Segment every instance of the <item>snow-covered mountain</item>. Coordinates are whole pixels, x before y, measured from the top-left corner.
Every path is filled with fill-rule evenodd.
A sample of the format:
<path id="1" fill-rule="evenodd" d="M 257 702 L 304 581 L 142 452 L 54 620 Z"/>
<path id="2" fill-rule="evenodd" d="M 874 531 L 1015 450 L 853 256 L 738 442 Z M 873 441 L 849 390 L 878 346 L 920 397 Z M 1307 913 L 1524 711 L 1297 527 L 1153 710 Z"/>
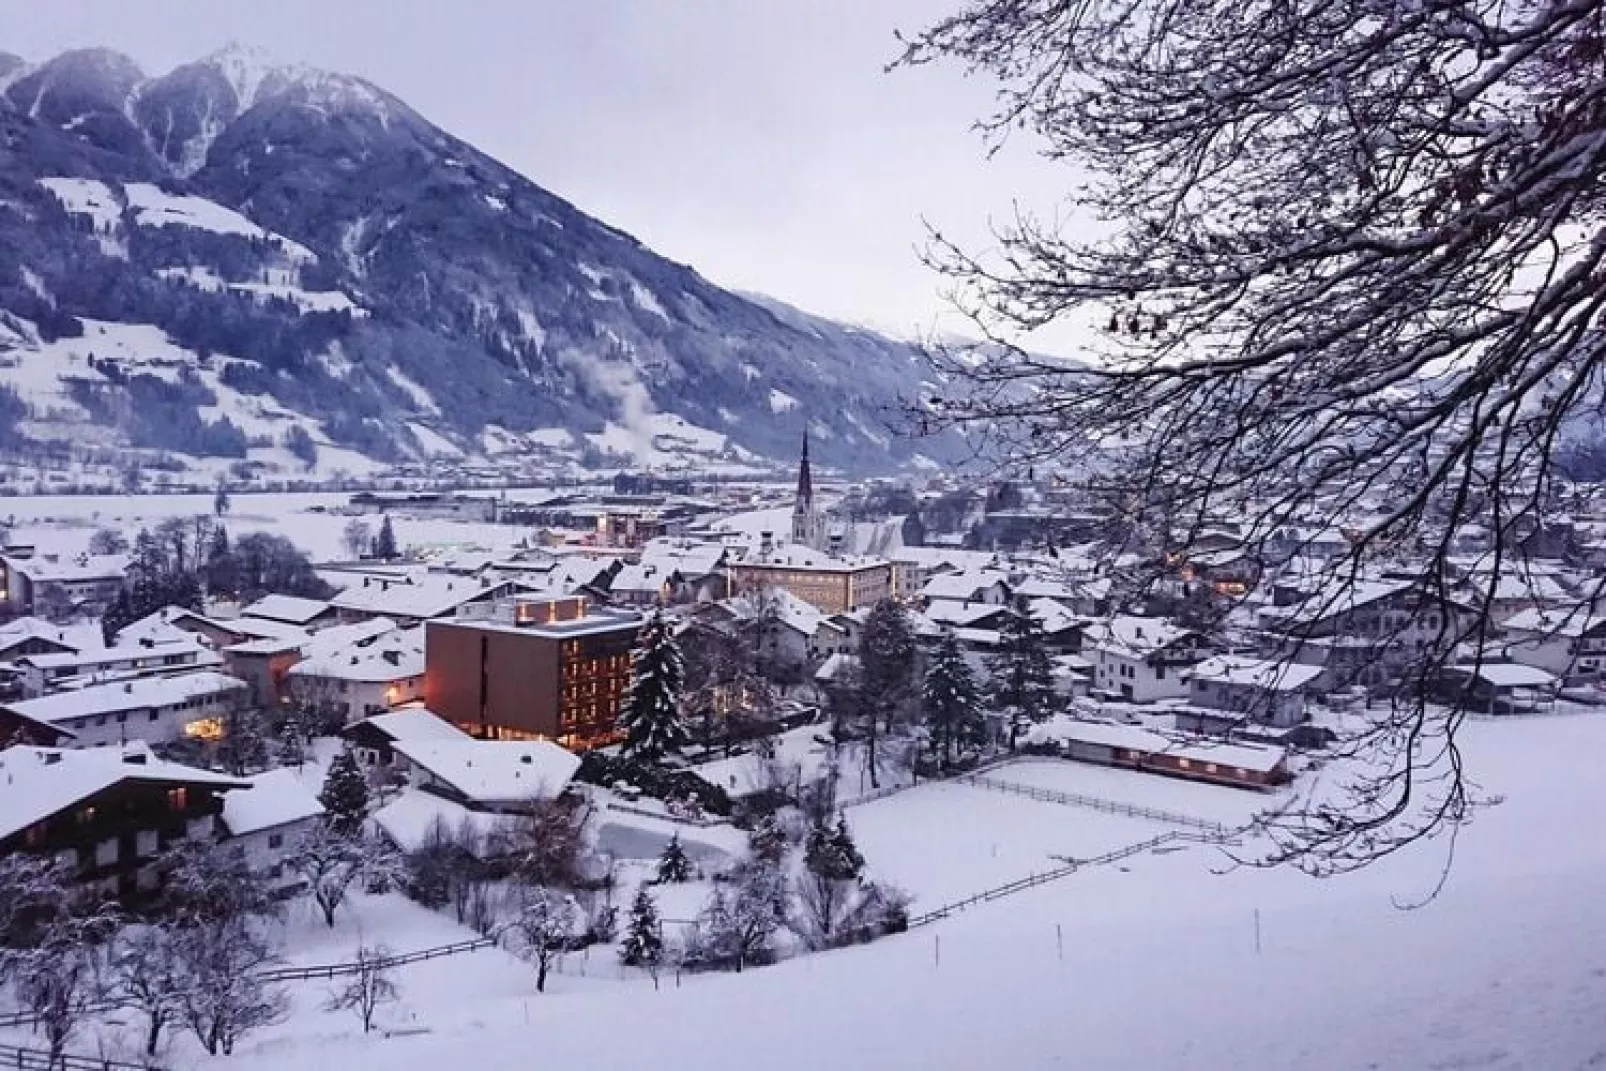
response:
<path id="1" fill-rule="evenodd" d="M 233 47 L 154 79 L 115 51 L 75 50 L 36 66 L 0 53 L 0 386 L 0 431 L 10 445 L 57 455 L 146 451 L 263 473 L 353 472 L 447 457 L 459 463 L 741 463 L 793 457 L 805 423 L 824 462 L 862 471 L 886 470 L 943 445 L 901 441 L 886 427 L 900 401 L 916 395 L 925 367 L 910 345 L 721 289 L 578 209 L 425 120 L 397 98 L 358 78 L 273 64 Z"/>

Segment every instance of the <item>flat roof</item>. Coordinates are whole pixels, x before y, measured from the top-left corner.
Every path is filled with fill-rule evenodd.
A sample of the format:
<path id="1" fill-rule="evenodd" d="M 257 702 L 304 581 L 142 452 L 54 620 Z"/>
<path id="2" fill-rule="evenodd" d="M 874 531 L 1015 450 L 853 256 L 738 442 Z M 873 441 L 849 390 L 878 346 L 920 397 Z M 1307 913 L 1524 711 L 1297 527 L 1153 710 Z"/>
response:
<path id="1" fill-rule="evenodd" d="M 627 629 L 634 631 L 640 628 L 645 619 L 638 615 L 621 615 L 592 612 L 582 617 L 567 621 L 532 623 L 521 625 L 495 619 L 436 619 L 428 622 L 429 627 L 452 627 L 537 636 L 554 639 L 562 639 L 620 631 Z"/>

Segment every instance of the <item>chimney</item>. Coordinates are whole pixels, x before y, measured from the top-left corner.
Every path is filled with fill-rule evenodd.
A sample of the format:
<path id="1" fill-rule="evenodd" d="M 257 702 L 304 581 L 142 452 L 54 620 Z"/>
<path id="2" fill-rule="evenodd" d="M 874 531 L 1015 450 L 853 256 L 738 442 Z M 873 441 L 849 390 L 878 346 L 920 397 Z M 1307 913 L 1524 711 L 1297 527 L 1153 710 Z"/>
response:
<path id="1" fill-rule="evenodd" d="M 147 764 L 148 756 L 144 751 L 138 750 L 126 750 L 123 755 L 123 760 L 125 764 L 139 765 L 143 765 Z"/>
<path id="2" fill-rule="evenodd" d="M 533 764 L 533 757 L 527 753 L 520 755 L 520 762 L 527 765 Z"/>
<path id="3" fill-rule="evenodd" d="M 370 577 L 364 575 L 363 582 L 363 587 L 366 588 L 370 586 Z"/>

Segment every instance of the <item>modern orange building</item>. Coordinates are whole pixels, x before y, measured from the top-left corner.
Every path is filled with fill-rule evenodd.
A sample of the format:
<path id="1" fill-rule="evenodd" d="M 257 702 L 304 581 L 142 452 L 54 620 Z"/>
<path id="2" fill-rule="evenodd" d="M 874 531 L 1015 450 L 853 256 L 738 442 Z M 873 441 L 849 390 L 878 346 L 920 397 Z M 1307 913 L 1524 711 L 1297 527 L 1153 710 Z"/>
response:
<path id="1" fill-rule="evenodd" d="M 463 610 L 460 617 L 427 622 L 425 696 L 429 709 L 471 735 L 486 739 L 551 739 L 574 751 L 617 741 L 617 718 L 631 675 L 631 652 L 642 618 L 637 614 L 593 609 L 582 595 L 563 598 L 517 598 Z"/>

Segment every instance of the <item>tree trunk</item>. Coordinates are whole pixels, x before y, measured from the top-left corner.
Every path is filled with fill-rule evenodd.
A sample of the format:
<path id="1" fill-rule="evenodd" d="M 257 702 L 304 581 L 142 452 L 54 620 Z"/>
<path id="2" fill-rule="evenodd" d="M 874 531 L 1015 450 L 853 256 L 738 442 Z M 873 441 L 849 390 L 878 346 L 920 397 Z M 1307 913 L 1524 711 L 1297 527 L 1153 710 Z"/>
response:
<path id="1" fill-rule="evenodd" d="M 150 1057 L 154 1057 L 157 1051 L 160 1033 L 164 1024 L 163 1019 L 159 1014 L 151 1014 L 146 1035 L 145 1054 Z"/>
<path id="2" fill-rule="evenodd" d="M 545 986 L 547 979 L 549 968 L 549 960 L 543 955 L 538 958 L 537 989 L 538 993 L 544 993 Z"/>

